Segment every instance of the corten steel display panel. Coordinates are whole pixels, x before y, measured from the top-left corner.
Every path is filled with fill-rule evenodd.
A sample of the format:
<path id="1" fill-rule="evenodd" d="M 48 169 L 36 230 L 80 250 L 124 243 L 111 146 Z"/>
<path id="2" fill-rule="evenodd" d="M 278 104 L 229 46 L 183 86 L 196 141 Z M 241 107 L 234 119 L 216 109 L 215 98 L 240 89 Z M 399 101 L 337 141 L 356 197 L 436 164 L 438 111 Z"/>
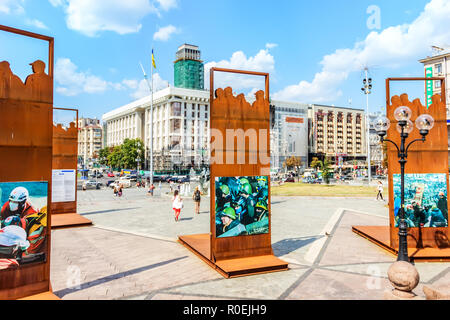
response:
<path id="1" fill-rule="evenodd" d="M 57 214 L 76 213 L 77 209 L 77 178 L 78 142 L 78 110 L 69 108 L 56 108 L 55 106 L 54 110 L 61 110 L 75 113 L 76 122 L 70 122 L 69 127 L 64 129 L 61 124 L 53 123 L 53 152 L 52 169 L 55 170 L 71 169 L 75 170 L 75 201 L 65 202 L 52 202 L 52 214 Z"/>
<path id="2" fill-rule="evenodd" d="M 449 192 L 448 179 L 449 175 L 448 154 L 448 141 L 445 92 L 445 83 L 444 78 L 439 77 L 431 78 L 422 78 L 390 78 L 386 79 L 386 102 L 387 118 L 391 121 L 391 125 L 387 133 L 387 138 L 400 145 L 400 135 L 396 129 L 397 120 L 394 117 L 394 110 L 400 106 L 406 106 L 410 108 L 412 112 L 410 121 L 414 122 L 418 116 L 425 113 L 431 115 L 435 121 L 434 127 L 430 130 L 425 142 L 417 142 L 412 144 L 408 152 L 407 162 L 405 168 L 405 175 L 410 174 L 420 174 L 433 173 L 446 175 L 447 189 L 447 197 Z M 411 102 L 407 94 L 390 96 L 390 81 L 429 81 L 432 80 L 441 81 L 441 94 L 435 94 L 432 98 L 432 103 L 428 108 L 420 103 L 420 99 L 416 99 Z M 448 227 L 426 227 L 408 228 L 408 247 L 413 248 L 441 248 L 448 247 L 449 229 Z M 393 174 L 400 174 L 400 165 L 398 161 L 397 150 L 391 143 L 387 143 L 389 196 L 390 230 L 390 241 L 392 247 L 398 248 L 399 244 L 398 228 L 395 227 L 393 178 Z M 413 131 L 408 137 L 406 143 L 408 143 L 413 140 L 422 138 L 417 127 Z"/>
<path id="3" fill-rule="evenodd" d="M 210 260 L 215 262 L 221 260 L 264 255 L 273 255 L 271 244 L 271 212 L 270 189 L 270 118 L 269 95 L 269 74 L 265 73 L 218 68 L 210 68 L 210 130 L 211 134 L 210 195 L 210 236 L 211 240 L 210 253 Z M 243 177 L 245 176 L 268 176 L 268 198 L 269 224 L 268 233 L 255 235 L 245 235 L 233 237 L 216 238 L 215 213 L 215 177 Z M 261 91 L 256 93 L 256 101 L 251 105 L 246 101 L 243 94 L 234 96 L 230 87 L 214 90 L 214 72 L 219 72 L 260 76 L 265 77 L 265 92 Z M 265 129 L 267 133 L 265 141 L 261 141 L 264 147 L 260 149 L 260 137 L 258 133 L 258 148 L 251 147 L 249 142 L 246 138 L 245 149 L 233 148 L 227 151 L 226 129 L 242 130 L 253 129 L 259 132 Z M 213 149 L 214 144 L 213 133 L 216 129 L 224 137 L 222 149 Z M 227 153 L 233 155 L 234 164 L 227 164 Z M 257 162 L 249 165 L 248 159 L 256 153 Z M 237 164 L 237 159 L 245 155 L 245 164 Z M 269 159 L 268 163 L 262 163 L 260 155 Z M 237 145 L 236 140 L 233 146 Z"/>
<path id="4" fill-rule="evenodd" d="M 47 243 L 45 251 L 47 261 L 22 266 L 17 269 L 8 269 L 0 271 L 0 299 L 14 299 L 48 291 L 50 290 L 51 211 L 52 147 L 53 95 L 53 61 L 54 39 L 49 37 L 5 26 L 0 25 L 0 30 L 15 34 L 46 41 L 49 45 L 49 55 L 47 63 L 48 69 L 48 76 L 43 76 L 23 85 L 17 85 L 16 76 L 12 74 L 8 76 L 3 75 L 0 84 L 0 181 L 5 182 L 34 181 L 48 181 L 47 211 Z M 16 81 L 14 85 L 9 84 Z"/>

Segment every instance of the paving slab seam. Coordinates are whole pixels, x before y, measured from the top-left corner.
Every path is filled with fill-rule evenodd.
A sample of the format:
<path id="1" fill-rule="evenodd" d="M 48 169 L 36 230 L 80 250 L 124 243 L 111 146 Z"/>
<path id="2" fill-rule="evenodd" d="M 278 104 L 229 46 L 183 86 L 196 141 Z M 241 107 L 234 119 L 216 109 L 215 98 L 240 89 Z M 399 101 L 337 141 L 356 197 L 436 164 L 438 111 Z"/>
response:
<path id="1" fill-rule="evenodd" d="M 152 291 L 148 291 L 146 294 L 144 291 L 144 293 L 132 296 L 130 296 L 130 298 L 138 296 L 147 295 L 147 294 L 152 296 L 156 294 L 161 293 L 161 291 L 168 291 L 185 287 L 187 287 L 192 285 L 205 284 L 220 281 L 221 281 L 225 280 L 221 277 L 222 278 L 219 278 L 207 280 L 200 281 L 183 284 L 170 287 L 163 288 L 156 290 Z"/>
<path id="2" fill-rule="evenodd" d="M 332 238 L 332 236 L 335 232 L 339 223 L 342 219 L 346 211 L 340 208 L 336 212 L 329 220 L 336 220 L 332 229 L 327 237 L 325 242 L 321 248 L 312 265 L 305 273 L 301 276 L 287 289 L 277 298 L 283 300 L 287 298 L 293 291 L 297 287 L 315 270 L 323 256 L 324 252 Z M 328 223 L 324 229 L 324 230 L 328 230 Z M 336 219 L 335 215 L 339 215 L 339 219 Z"/>
<path id="3" fill-rule="evenodd" d="M 450 267 L 448 267 L 448 268 L 442 271 L 438 274 L 432 278 L 427 282 L 425 283 L 428 284 L 432 284 L 443 277 L 448 273 L 450 272 Z"/>
<path id="4" fill-rule="evenodd" d="M 256 298 L 251 298 L 245 297 L 243 298 L 239 297 L 235 297 L 231 298 L 228 296 L 211 295 L 203 294 L 189 293 L 189 294 L 177 292 L 174 292 L 163 290 L 160 291 L 155 293 L 150 295 L 151 296 L 145 298 L 145 300 L 152 300 L 153 297 L 159 294 L 167 294 L 180 296 L 184 296 L 209 298 L 213 298 L 221 300 L 227 300 L 231 299 L 236 300 L 266 300 L 268 299 Z"/>
<path id="5" fill-rule="evenodd" d="M 135 232 L 130 232 L 110 227 L 106 227 L 96 225 L 91 227 L 96 228 L 108 231 L 121 233 L 122 234 L 132 235 L 151 239 L 168 242 L 173 243 L 177 243 L 178 239 L 168 237 L 164 237 L 156 235 L 147 234 Z"/>
<path id="6" fill-rule="evenodd" d="M 343 208 L 344 211 L 351 211 L 351 213 L 360 214 L 362 214 L 372 216 L 379 217 L 384 219 L 389 220 L 389 217 L 382 215 L 375 214 L 366 212 L 353 209 L 351 209 Z"/>

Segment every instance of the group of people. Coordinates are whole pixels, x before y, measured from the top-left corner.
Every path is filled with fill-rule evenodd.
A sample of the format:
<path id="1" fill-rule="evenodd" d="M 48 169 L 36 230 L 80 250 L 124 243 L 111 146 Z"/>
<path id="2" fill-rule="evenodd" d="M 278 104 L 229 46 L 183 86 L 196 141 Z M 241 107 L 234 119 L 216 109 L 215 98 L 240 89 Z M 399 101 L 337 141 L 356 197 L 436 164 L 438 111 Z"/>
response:
<path id="1" fill-rule="evenodd" d="M 29 200 L 29 193 L 27 189 L 23 187 L 16 187 L 11 192 L 6 202 L 1 206 L 0 221 L 1 226 L 0 235 L 0 269 L 5 269 L 18 267 L 24 258 L 38 257 L 34 261 L 44 258 L 45 250 L 47 227 L 47 207 L 45 206 L 40 209 L 34 207 Z"/>
<path id="2" fill-rule="evenodd" d="M 268 194 L 268 178 L 263 175 L 258 177 L 228 177 L 216 178 L 215 187 L 215 193 L 216 197 L 215 210 L 216 237 L 229 237 L 243 235 L 251 235 L 255 234 L 268 233 L 269 225 Z"/>
<path id="3" fill-rule="evenodd" d="M 121 184 L 115 184 L 113 190 L 115 196 L 117 197 L 121 197 L 123 194 L 123 184 L 119 183 Z"/>
<path id="4" fill-rule="evenodd" d="M 448 215 L 447 198 L 444 192 L 440 191 L 437 198 L 432 198 L 422 199 L 422 201 L 413 200 L 405 205 L 405 220 L 409 228 L 410 227 L 448 227 Z M 398 198 L 397 197 L 395 205 L 395 216 L 396 226 L 397 228 L 400 218 L 398 213 L 400 206 Z"/>

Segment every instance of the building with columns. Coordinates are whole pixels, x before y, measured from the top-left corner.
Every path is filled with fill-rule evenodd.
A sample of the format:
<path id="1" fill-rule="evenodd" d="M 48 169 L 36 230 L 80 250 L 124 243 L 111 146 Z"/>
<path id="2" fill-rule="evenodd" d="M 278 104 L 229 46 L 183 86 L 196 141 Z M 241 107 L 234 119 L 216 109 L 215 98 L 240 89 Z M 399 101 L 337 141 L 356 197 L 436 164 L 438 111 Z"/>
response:
<path id="1" fill-rule="evenodd" d="M 209 91 L 188 89 L 169 87 L 154 93 L 153 98 L 153 151 L 154 171 L 170 171 L 176 169 L 174 165 L 184 166 L 188 164 L 195 164 L 199 166 L 202 162 L 207 164 L 209 160 L 209 116 Z M 144 141 L 146 152 L 146 167 L 148 167 L 150 149 L 152 145 L 150 140 L 151 124 L 151 97 L 147 96 L 103 115 L 102 119 L 107 129 L 106 146 L 113 146 L 120 145 L 126 137 L 132 139 L 139 138 Z"/>
<path id="2" fill-rule="evenodd" d="M 323 158 L 328 157 L 337 163 L 338 158 L 342 157 L 343 161 L 357 160 L 362 166 L 367 157 L 366 128 L 365 113 L 363 109 L 358 109 L 312 104 L 308 110 L 309 126 L 309 146 L 310 160 L 313 157 Z"/>

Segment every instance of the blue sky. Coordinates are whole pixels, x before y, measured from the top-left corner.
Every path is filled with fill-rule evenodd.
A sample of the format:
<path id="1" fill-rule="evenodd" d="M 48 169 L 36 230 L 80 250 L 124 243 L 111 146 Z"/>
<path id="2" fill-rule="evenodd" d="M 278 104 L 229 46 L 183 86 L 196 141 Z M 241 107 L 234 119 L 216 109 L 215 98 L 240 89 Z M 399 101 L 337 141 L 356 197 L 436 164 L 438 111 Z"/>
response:
<path id="1" fill-rule="evenodd" d="M 279 100 L 346 106 L 357 108 L 365 108 L 365 97 L 361 90 L 364 66 L 368 66 L 374 87 L 370 99 L 370 111 L 379 111 L 385 103 L 385 77 L 424 76 L 423 66 L 417 60 L 431 54 L 430 45 L 450 47 L 450 0 L 387 1 L 383 0 L 304 1 L 210 0 L 95 0 L 0 0 L 0 24 L 55 37 L 55 83 L 54 106 L 79 109 L 80 116 L 101 118 L 102 114 L 149 93 L 138 62 L 150 73 L 150 55 L 152 46 L 156 55 L 155 86 L 161 88 L 173 83 L 173 63 L 177 47 L 186 42 L 200 47 L 206 68 L 217 66 L 271 72 L 271 96 Z M 23 80 L 30 71 L 29 63 L 39 58 L 47 62 L 47 48 L 45 43 L 13 36 L 2 32 L 0 36 L 0 60 L 9 60 L 12 68 Z M 254 91 L 259 83 L 235 78 L 230 85 L 237 91 L 248 93 Z M 396 84 L 393 92 L 407 91 L 414 95 L 423 94 L 423 84 Z"/>

